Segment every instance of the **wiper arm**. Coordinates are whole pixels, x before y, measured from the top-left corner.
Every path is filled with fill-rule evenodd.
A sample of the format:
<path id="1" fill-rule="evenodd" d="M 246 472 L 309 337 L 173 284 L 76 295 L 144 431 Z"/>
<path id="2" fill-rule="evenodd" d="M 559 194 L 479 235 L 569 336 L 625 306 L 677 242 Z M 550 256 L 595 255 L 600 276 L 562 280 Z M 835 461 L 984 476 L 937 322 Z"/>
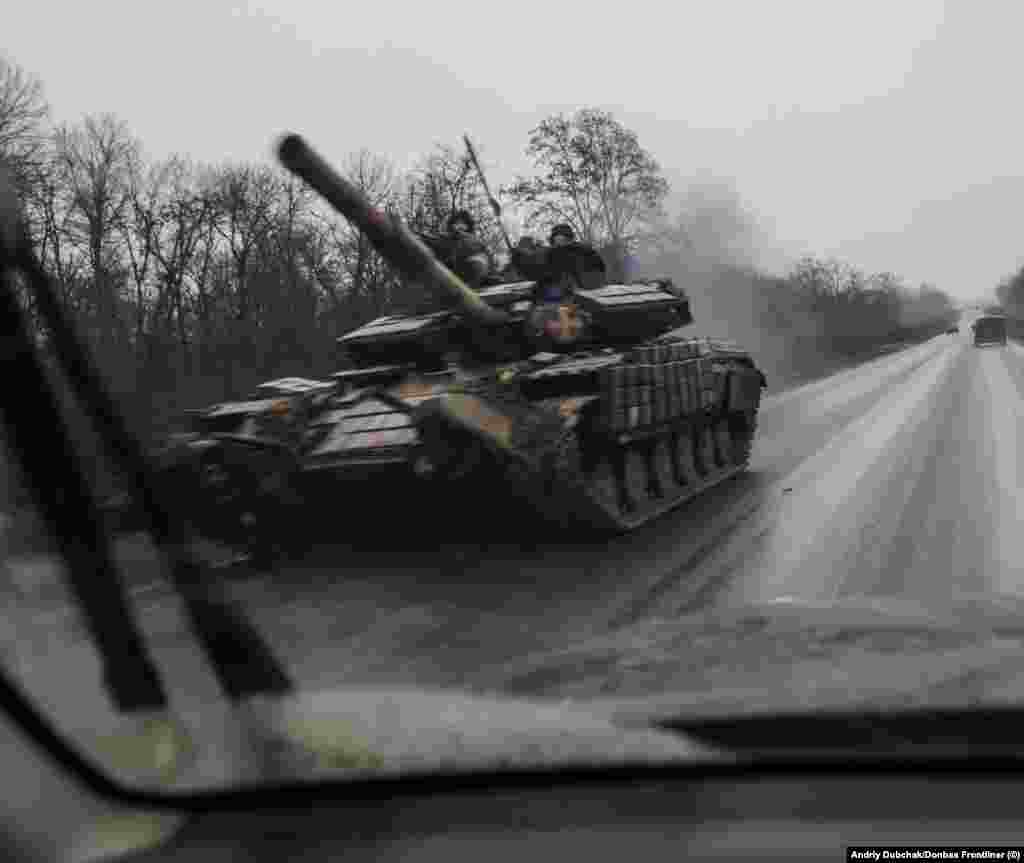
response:
<path id="1" fill-rule="evenodd" d="M 103 658 L 107 684 L 119 709 L 166 708 L 166 699 L 155 668 L 145 655 L 141 636 L 132 619 L 96 504 L 76 458 L 53 394 L 18 302 L 13 274 L 20 269 L 51 334 L 58 363 L 76 396 L 100 430 L 111 455 L 132 484 L 157 545 L 169 566 L 171 580 L 184 602 L 194 632 L 225 693 L 234 700 L 256 695 L 281 695 L 294 688 L 282 665 L 251 623 L 231 600 L 211 584 L 211 573 L 190 552 L 184 525 L 163 502 L 154 473 L 140 444 L 128 428 L 92 359 L 65 315 L 43 269 L 33 252 L 12 187 L 0 172 L 0 334 L 6 337 L 6 357 L 12 378 L 27 384 L 29 404 L 2 404 L 3 420 L 16 450 L 34 483 L 45 517 L 55 526 L 59 544 L 70 565 L 70 583 Z"/>
<path id="2" fill-rule="evenodd" d="M 96 509 L 82 470 L 61 430 L 61 416 L 43 367 L 35 351 L 16 298 L 8 250 L 0 246 L 0 338 L 4 347 L 0 359 L 8 379 L 19 381 L 22 388 L 17 406 L 7 399 L 0 401 L 0 413 L 10 446 L 23 465 L 27 477 L 37 480 L 29 483 L 44 518 L 53 528 L 58 546 L 68 564 L 67 580 L 102 660 L 104 682 L 120 712 L 163 709 L 167 706 L 166 694 L 124 597 L 106 533 L 95 516 Z"/>

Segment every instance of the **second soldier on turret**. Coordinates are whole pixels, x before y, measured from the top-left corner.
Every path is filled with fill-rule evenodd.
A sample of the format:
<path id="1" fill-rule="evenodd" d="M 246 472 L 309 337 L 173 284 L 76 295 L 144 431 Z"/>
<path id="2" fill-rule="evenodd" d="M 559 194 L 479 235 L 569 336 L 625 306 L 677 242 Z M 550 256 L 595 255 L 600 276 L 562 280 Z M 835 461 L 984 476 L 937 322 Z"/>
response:
<path id="1" fill-rule="evenodd" d="M 569 298 L 575 290 L 585 290 L 604 285 L 606 280 L 606 268 L 603 260 L 593 247 L 577 241 L 572 227 L 567 224 L 558 224 L 552 229 L 549 237 L 550 247 L 532 247 L 522 244 L 511 252 L 512 263 L 518 272 L 538 283 L 533 301 L 538 304 L 557 302 Z"/>
<path id="2" fill-rule="evenodd" d="M 490 255 L 486 247 L 476 234 L 475 220 L 467 210 L 455 210 L 449 217 L 446 225 L 447 233 L 440 241 L 431 243 L 442 262 L 465 282 L 472 289 L 479 290 L 484 280 L 492 271 L 492 263 Z"/>

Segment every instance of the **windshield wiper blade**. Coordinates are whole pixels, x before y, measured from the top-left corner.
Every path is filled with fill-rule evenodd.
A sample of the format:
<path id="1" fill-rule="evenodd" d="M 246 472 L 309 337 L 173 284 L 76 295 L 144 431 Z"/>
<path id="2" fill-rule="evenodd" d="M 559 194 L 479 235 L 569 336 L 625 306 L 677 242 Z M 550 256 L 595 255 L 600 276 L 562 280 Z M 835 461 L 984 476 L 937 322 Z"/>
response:
<path id="1" fill-rule="evenodd" d="M 37 415 L 5 403 L 2 410 L 14 444 L 45 505 L 44 513 L 57 528 L 58 540 L 69 561 L 73 590 L 111 674 L 108 681 L 116 702 L 125 710 L 167 705 L 152 664 L 145 672 L 130 656 L 143 657 L 141 636 L 131 617 L 93 497 L 73 455 L 74 450 L 17 299 L 14 273 L 21 270 L 51 337 L 59 367 L 102 436 L 113 458 L 132 484 L 157 545 L 166 560 L 173 585 L 182 598 L 194 632 L 225 693 L 234 701 L 249 696 L 287 694 L 294 688 L 285 669 L 253 625 L 223 591 L 213 588 L 210 571 L 191 555 L 183 522 L 165 505 L 143 448 L 129 429 L 92 360 L 66 316 L 42 266 L 35 257 L 13 188 L 0 172 L 0 290 L 9 360 L 17 369 L 13 378 L 31 386 Z M 86 580 L 88 573 L 97 575 L 101 588 Z M 40 417 L 47 419 L 45 433 L 35 426 Z M 88 543 L 80 537 L 82 525 L 88 525 Z M 69 484 L 63 499 L 59 491 L 61 483 Z M 151 674 L 155 683 L 141 684 Z"/>
<path id="2" fill-rule="evenodd" d="M 37 480 L 29 483 L 44 518 L 53 528 L 58 547 L 67 562 L 67 580 L 102 660 L 104 681 L 119 711 L 164 709 L 168 705 L 165 691 L 126 601 L 105 531 L 94 515 L 96 511 L 83 471 L 62 433 L 58 403 L 50 390 L 44 369 L 34 350 L 10 282 L 11 272 L 0 248 L 0 278 L 6 282 L 0 290 L 0 336 L 4 349 L 0 357 L 7 379 L 19 381 L 22 389 L 17 406 L 5 398 L 0 404 L 0 413 L 13 456 L 18 456 L 27 477 Z"/>
<path id="3" fill-rule="evenodd" d="M 1016 706 L 979 704 L 962 707 L 872 707 L 780 712 L 739 716 L 663 719 L 650 722 L 651 727 L 680 734 L 733 753 L 799 757 L 815 755 L 857 752 L 864 755 L 911 753 L 950 753 L 1020 752 L 1020 729 L 1024 711 Z"/>

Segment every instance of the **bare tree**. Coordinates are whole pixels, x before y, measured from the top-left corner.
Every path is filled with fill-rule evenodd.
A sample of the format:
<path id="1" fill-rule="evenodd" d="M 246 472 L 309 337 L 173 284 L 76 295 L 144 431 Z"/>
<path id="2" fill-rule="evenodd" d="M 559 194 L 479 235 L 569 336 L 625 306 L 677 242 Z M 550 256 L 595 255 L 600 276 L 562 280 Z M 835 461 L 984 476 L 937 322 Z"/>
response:
<path id="1" fill-rule="evenodd" d="M 134 302 L 135 324 L 134 342 L 138 349 L 144 344 L 148 318 L 148 310 L 152 302 L 150 277 L 155 264 L 159 230 L 159 212 L 162 205 L 168 176 L 172 169 L 170 162 L 146 167 L 140 163 L 133 165 L 129 178 L 129 195 L 130 217 L 123 220 L 119 226 L 123 246 L 135 288 Z"/>
<path id="2" fill-rule="evenodd" d="M 262 298 L 263 304 L 270 308 L 285 309 L 292 313 L 302 308 L 301 314 L 309 313 L 311 324 L 315 315 L 315 291 L 311 291 L 310 284 L 304 263 L 309 254 L 303 254 L 312 229 L 310 217 L 314 199 L 312 189 L 292 176 L 282 176 L 280 180 L 278 202 L 273 218 L 273 227 L 269 234 L 265 254 L 270 256 L 273 267 L 280 275 L 279 288 Z"/>
<path id="3" fill-rule="evenodd" d="M 337 321 L 347 318 L 353 323 L 361 323 L 369 317 L 381 314 L 392 299 L 392 283 L 395 278 L 364 234 L 348 223 L 331 214 L 322 219 L 331 250 L 322 262 L 318 282 L 326 292 Z M 394 167 L 390 162 L 365 150 L 361 150 L 348 158 L 343 170 L 346 176 L 367 198 L 374 207 L 396 207 L 396 198 L 399 193 L 399 179 Z"/>
<path id="4" fill-rule="evenodd" d="M 278 177 L 278 192 L 271 218 L 271 226 L 258 246 L 251 273 L 252 293 L 259 311 L 261 354 L 259 361 L 268 370 L 285 369 L 299 373 L 318 365 L 323 343 L 318 331 L 319 287 L 307 264 L 318 247 L 319 233 L 311 218 L 314 201 L 312 191 L 304 184 L 289 176 Z"/>
<path id="5" fill-rule="evenodd" d="M 636 133 L 624 127 L 610 113 L 594 109 L 582 109 L 570 117 L 560 114 L 547 118 L 532 131 L 526 153 L 533 161 L 539 173 L 531 178 L 520 178 L 507 190 L 512 198 L 527 209 L 527 225 L 549 227 L 558 221 L 570 224 L 581 238 L 607 251 L 615 270 L 621 268 L 644 226 L 659 215 L 669 188 L 655 159 L 640 145 Z"/>
<path id="6" fill-rule="evenodd" d="M 915 292 L 911 293 L 904 304 L 900 323 L 906 327 L 925 327 L 937 324 L 947 325 L 958 318 L 955 305 L 950 297 L 930 283 L 922 283 Z"/>
<path id="7" fill-rule="evenodd" d="M 235 311 L 237 320 L 244 322 L 253 322 L 254 310 L 248 277 L 253 255 L 273 226 L 273 216 L 280 189 L 279 180 L 273 171 L 265 166 L 226 166 L 214 175 L 214 197 L 221 217 L 216 228 L 226 243 L 234 268 Z"/>
<path id="8" fill-rule="evenodd" d="M 46 122 L 49 114 L 41 83 L 14 64 L 0 57 L 0 159 L 7 164 L 21 193 L 25 196 L 39 179 L 38 174 L 43 165 L 47 140 Z"/>
<path id="9" fill-rule="evenodd" d="M 110 114 L 87 116 L 80 127 L 60 127 L 56 135 L 56 158 L 61 170 L 60 181 L 64 184 L 70 199 L 71 227 L 74 231 L 73 239 L 86 257 L 91 272 L 93 312 L 104 337 L 123 343 L 124 332 L 120 291 L 123 263 L 116 239 L 122 234 L 124 220 L 130 211 L 132 178 L 137 172 L 141 155 L 139 143 L 132 137 L 123 123 Z"/>
<path id="10" fill-rule="evenodd" d="M 177 157 L 166 164 L 167 190 L 165 198 L 157 213 L 155 242 L 153 252 L 157 266 L 159 291 L 157 308 L 160 322 L 168 332 L 173 328 L 178 345 L 184 349 L 189 343 L 192 332 L 192 323 L 203 311 L 203 287 L 194 277 L 196 258 L 212 224 L 216 221 L 217 209 L 215 197 L 208 190 L 197 186 L 195 170 L 186 160 Z"/>
<path id="11" fill-rule="evenodd" d="M 1000 282 L 996 289 L 996 298 L 999 303 L 1017 317 L 1024 317 L 1024 267 L 1020 267 L 1013 275 Z"/>
<path id="12" fill-rule="evenodd" d="M 448 145 L 437 144 L 432 152 L 422 159 L 406 178 L 401 204 L 404 216 L 415 230 L 436 234 L 444 231 L 448 217 L 456 210 L 464 210 L 470 213 L 476 223 L 478 235 L 494 254 L 502 248 L 502 233 L 488 202 L 481 178 L 467 153 Z"/>
<path id="13" fill-rule="evenodd" d="M 36 215 L 32 221 L 36 227 L 36 245 L 40 259 L 50 272 L 54 274 L 61 297 L 69 311 L 76 312 L 86 300 L 84 286 L 88 279 L 88 268 L 86 259 L 79 251 L 76 242 L 75 218 L 73 202 L 62 179 L 63 174 L 55 158 L 50 158 L 47 169 L 40 171 L 30 199 L 30 208 Z"/>

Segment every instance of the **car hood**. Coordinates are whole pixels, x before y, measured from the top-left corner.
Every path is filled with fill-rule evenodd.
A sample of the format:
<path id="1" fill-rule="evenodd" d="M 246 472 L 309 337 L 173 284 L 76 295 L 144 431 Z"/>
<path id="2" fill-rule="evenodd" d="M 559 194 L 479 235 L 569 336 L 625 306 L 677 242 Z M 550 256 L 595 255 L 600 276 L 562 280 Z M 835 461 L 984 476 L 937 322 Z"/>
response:
<path id="1" fill-rule="evenodd" d="M 1024 702 L 1024 600 L 964 595 L 938 605 L 870 598 L 826 602 L 790 599 L 634 624 L 561 650 L 544 652 L 493 671 L 493 694 L 443 690 L 347 687 L 231 706 L 225 703 L 183 708 L 145 728 L 138 717 L 125 721 L 120 740 L 141 736 L 166 748 L 176 739 L 181 754 L 171 782 L 164 763 L 158 785 L 202 789 L 326 776 L 650 762 L 719 760 L 730 754 L 659 726 L 665 720 L 760 716 L 834 710 L 881 710 L 918 707 L 951 708 Z M 149 766 L 141 775 L 148 785 L 155 775 Z M 177 738 L 168 731 L 168 718 L 181 733 Z"/>
<path id="2" fill-rule="evenodd" d="M 519 769 L 558 769 L 620 764 L 692 764 L 731 757 L 682 735 L 662 730 L 619 726 L 609 718 L 560 701 L 490 697 L 443 690 L 349 687 L 272 699 L 260 699 L 233 706 L 223 702 L 176 708 L 166 713 L 126 717 L 115 727 L 96 734 L 83 727 L 67 730 L 78 745 L 121 785 L 137 790 L 185 794 L 333 779 L 352 780 L 414 774 Z M 68 859 L 88 863 L 165 843 L 187 823 L 184 814 L 146 808 L 131 810 L 108 806 L 98 815 L 92 810 L 78 824 L 70 841 L 74 852 Z"/>
<path id="3" fill-rule="evenodd" d="M 98 734 L 80 727 L 70 734 L 99 763 L 127 785 L 153 790 L 206 791 L 332 777 L 352 778 L 429 772 L 679 762 L 718 757 L 714 749 L 669 732 L 652 728 L 618 726 L 612 718 L 559 699 L 522 699 L 477 695 L 442 689 L 347 687 L 275 698 L 255 699 L 237 706 L 222 702 L 181 706 L 164 713 L 124 717 Z"/>
<path id="4" fill-rule="evenodd" d="M 663 718 L 745 716 L 837 709 L 958 708 L 979 704 L 1021 704 L 1024 700 L 1024 601 L 1018 597 L 964 594 L 932 603 L 898 599 L 861 597 L 838 600 L 781 599 L 767 603 L 728 607 L 673 619 L 654 619 L 621 628 L 561 650 L 536 655 L 505 667 L 495 682 L 504 692 L 570 699 L 618 722 L 653 722 Z"/>
<path id="5" fill-rule="evenodd" d="M 415 689 L 348 687 L 232 706 L 225 703 L 176 709 L 172 714 L 126 719 L 114 736 L 119 748 L 99 744 L 91 753 L 124 784 L 162 791 L 210 791 L 286 781 L 428 772 L 647 763 L 692 765 L 733 760 L 737 752 L 709 745 L 686 733 L 661 729 L 666 720 L 756 717 L 781 713 L 1014 704 L 1024 701 L 1024 599 L 963 595 L 939 604 L 868 598 L 822 601 L 790 599 L 634 624 L 561 650 L 541 653 L 495 671 L 492 686 L 504 694 Z M 130 834 L 136 847 L 153 843 L 177 830 L 181 819 L 151 813 L 121 814 L 114 820 L 86 825 L 80 847 L 124 849 Z"/>

